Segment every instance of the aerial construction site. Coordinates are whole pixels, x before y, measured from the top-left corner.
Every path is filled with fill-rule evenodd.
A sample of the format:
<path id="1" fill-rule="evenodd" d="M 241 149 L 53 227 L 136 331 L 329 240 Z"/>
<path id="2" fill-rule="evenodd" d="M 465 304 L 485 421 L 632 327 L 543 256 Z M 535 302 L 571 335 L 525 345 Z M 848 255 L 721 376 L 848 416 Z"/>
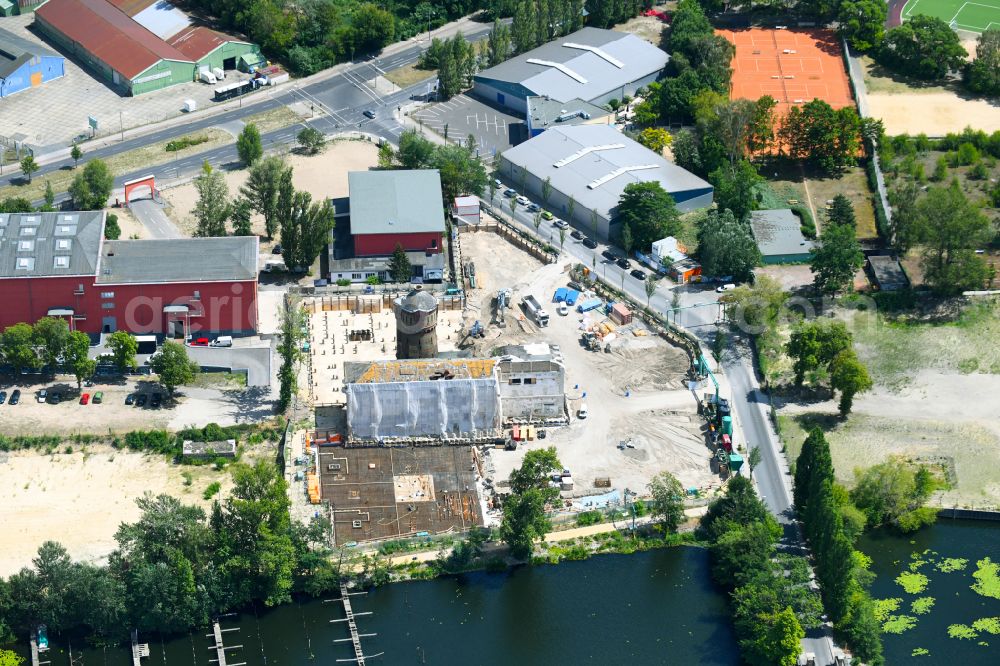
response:
<path id="1" fill-rule="evenodd" d="M 498 523 L 497 496 L 504 494 L 509 476 L 530 449 L 553 446 L 565 470 L 560 481 L 562 505 L 553 509 L 579 510 L 616 503 L 627 492 L 643 495 L 653 474 L 669 470 L 692 493 L 708 493 L 720 486 L 725 466 L 714 465 L 706 423 L 698 408 L 698 397 L 688 384 L 691 363 L 688 353 L 655 334 L 622 304 L 607 303 L 570 278 L 570 263 L 544 262 L 493 232 L 460 233 L 463 285 L 447 290 L 416 289 L 404 294 L 317 296 L 303 303 L 308 317 L 308 390 L 317 411 L 317 429 L 306 434 L 306 483 L 311 501 L 329 512 L 339 544 L 467 530 L 474 525 Z"/>

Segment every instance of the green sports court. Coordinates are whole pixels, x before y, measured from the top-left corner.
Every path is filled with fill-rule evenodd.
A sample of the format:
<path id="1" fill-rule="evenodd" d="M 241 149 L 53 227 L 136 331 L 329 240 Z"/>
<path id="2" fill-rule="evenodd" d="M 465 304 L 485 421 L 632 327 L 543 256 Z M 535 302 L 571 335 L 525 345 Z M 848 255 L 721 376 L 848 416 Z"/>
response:
<path id="1" fill-rule="evenodd" d="M 981 33 L 990 28 L 1000 29 L 1000 0 L 977 0 L 973 1 L 959 0 L 909 0 L 902 10 L 902 18 L 906 20 L 920 14 L 936 17 L 948 22 L 953 29 L 977 33 Z"/>

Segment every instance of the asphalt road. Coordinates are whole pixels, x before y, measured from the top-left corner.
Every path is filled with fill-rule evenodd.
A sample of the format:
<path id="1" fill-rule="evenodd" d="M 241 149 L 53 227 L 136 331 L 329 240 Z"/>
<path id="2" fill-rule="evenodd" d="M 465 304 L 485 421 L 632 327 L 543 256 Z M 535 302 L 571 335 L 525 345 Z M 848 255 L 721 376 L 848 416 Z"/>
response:
<path id="1" fill-rule="evenodd" d="M 392 119 L 391 109 L 414 95 L 427 92 L 427 82 L 422 82 L 395 94 L 384 96 L 373 91 L 363 82 L 383 73 L 414 63 L 428 44 L 410 46 L 385 58 L 373 58 L 360 62 L 330 78 L 305 85 L 292 83 L 273 92 L 267 87 L 244 99 L 255 102 L 219 114 L 200 116 L 195 113 L 188 122 L 127 139 L 118 143 L 90 148 L 84 145 L 85 159 L 103 158 L 187 134 L 197 130 L 239 121 L 247 117 L 298 101 L 314 105 L 329 115 L 309 121 L 327 134 L 349 129 L 364 131 L 390 139 L 398 137 L 402 130 Z M 195 171 L 206 158 L 214 165 L 236 162 L 235 144 L 187 157 L 174 163 L 122 175 L 115 180 L 116 188 L 131 177 L 153 173 L 160 177 L 173 177 Z M 272 131 L 262 137 L 265 147 L 293 143 L 301 127 L 297 125 Z M 42 177 L 51 172 L 71 167 L 75 164 L 71 158 L 45 163 L 33 177 Z M 489 32 L 492 25 L 485 24 L 464 34 L 469 41 L 481 41 Z M 0 177 L 0 186 L 19 184 L 23 176 L 17 173 Z M 373 121 L 363 115 L 365 110 L 374 110 L 376 117 Z M 263 101 L 257 101 L 260 96 L 269 96 Z"/>
<path id="2" fill-rule="evenodd" d="M 176 226 L 165 213 L 161 205 L 149 199 L 136 199 L 131 202 L 130 209 L 140 223 L 149 231 L 152 238 L 161 239 L 179 238 L 183 236 Z"/>

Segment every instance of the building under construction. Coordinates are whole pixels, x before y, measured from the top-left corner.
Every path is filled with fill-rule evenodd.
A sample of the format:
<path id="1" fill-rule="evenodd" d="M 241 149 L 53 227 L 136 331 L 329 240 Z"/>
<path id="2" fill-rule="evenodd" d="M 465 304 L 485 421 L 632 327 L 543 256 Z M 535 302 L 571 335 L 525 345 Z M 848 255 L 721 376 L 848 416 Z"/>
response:
<path id="1" fill-rule="evenodd" d="M 346 448 L 339 445 L 318 447 L 318 463 L 322 497 L 327 506 L 332 521 L 335 542 L 338 546 L 356 542 L 466 530 L 483 524 L 482 510 L 476 487 L 477 466 L 476 451 L 470 446 L 388 447 Z"/>
<path id="2" fill-rule="evenodd" d="M 554 424 L 566 422 L 566 406 L 564 390 L 565 370 L 546 344 L 503 348 L 501 357 L 486 359 L 426 359 L 346 363 L 344 380 L 347 406 L 348 439 L 352 442 L 472 442 L 499 439 L 505 422 L 536 422 Z"/>

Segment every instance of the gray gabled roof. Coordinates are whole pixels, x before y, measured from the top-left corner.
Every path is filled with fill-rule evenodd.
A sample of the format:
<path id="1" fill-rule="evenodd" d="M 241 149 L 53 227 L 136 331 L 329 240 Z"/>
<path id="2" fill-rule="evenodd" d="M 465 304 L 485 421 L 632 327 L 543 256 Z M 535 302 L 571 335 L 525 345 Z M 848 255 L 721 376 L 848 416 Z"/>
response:
<path id="1" fill-rule="evenodd" d="M 538 96 L 529 96 L 526 101 L 532 129 L 595 123 L 600 120 L 609 118 L 614 113 L 603 108 L 578 98 L 566 101 L 557 100 L 550 97 Z"/>
<path id="2" fill-rule="evenodd" d="M 95 276 L 102 238 L 105 214 L 101 211 L 84 212 L 18 213 L 0 213 L 0 278 L 75 276 Z"/>
<path id="3" fill-rule="evenodd" d="M 40 45 L 1 28 L 0 29 L 0 78 L 7 78 L 25 63 L 35 56 L 62 57 L 52 51 Z"/>
<path id="4" fill-rule="evenodd" d="M 258 238 L 253 236 L 105 241 L 97 284 L 244 281 L 256 279 L 257 273 Z"/>
<path id="5" fill-rule="evenodd" d="M 751 212 L 750 223 L 753 234 L 761 253 L 764 257 L 781 255 L 792 255 L 807 254 L 813 249 L 814 245 L 802 235 L 800 219 L 789 209 L 768 209 Z"/>
<path id="6" fill-rule="evenodd" d="M 635 35 L 596 28 L 587 27 L 482 71 L 475 76 L 475 80 L 498 81 L 522 85 L 536 95 L 547 95 L 558 100 L 567 101 L 574 99 L 594 100 L 616 89 L 662 70 L 670 58 L 665 52 Z"/>
<path id="7" fill-rule="evenodd" d="M 438 170 L 388 170 L 355 172 L 349 173 L 351 235 L 377 234 L 396 234 L 434 232 L 444 232 L 445 226 L 440 178 Z"/>
<path id="8" fill-rule="evenodd" d="M 576 203 L 609 219 L 627 185 L 632 183 L 656 181 L 670 194 L 694 191 L 712 192 L 710 184 L 624 135 L 612 126 L 602 125 L 579 125 L 564 127 L 553 127 L 525 142 L 504 152 L 502 158 L 517 166 L 525 169 L 543 181 L 551 177 L 551 187 L 567 197 L 573 197 Z"/>

